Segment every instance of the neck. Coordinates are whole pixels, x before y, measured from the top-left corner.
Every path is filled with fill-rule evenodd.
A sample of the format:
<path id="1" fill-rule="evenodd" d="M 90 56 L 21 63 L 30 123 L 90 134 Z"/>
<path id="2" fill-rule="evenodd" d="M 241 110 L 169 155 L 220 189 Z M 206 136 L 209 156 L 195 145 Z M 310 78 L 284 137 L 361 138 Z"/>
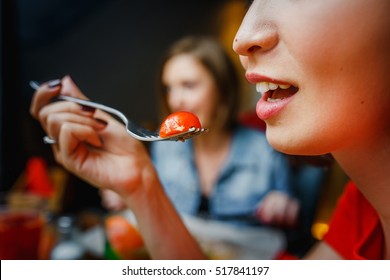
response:
<path id="1" fill-rule="evenodd" d="M 390 260 L 390 209 L 389 205 L 390 197 L 390 177 L 388 172 L 390 171 L 390 139 L 386 137 L 377 139 L 373 142 L 369 143 L 363 148 L 353 148 L 346 151 L 339 151 L 333 154 L 335 158 L 348 175 L 356 184 L 361 191 L 376 210 L 379 216 L 384 233 L 385 239 L 385 258 Z"/>

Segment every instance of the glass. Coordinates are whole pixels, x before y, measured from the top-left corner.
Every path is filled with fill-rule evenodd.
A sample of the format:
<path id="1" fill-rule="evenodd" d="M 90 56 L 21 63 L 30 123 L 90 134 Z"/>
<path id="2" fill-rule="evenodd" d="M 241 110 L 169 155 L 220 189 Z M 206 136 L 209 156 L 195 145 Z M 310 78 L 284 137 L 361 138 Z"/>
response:
<path id="1" fill-rule="evenodd" d="M 23 194 L 12 200 L 12 203 L 1 194 L 0 201 L 0 259 L 19 260 L 27 260 L 40 259 L 40 248 L 45 224 L 45 219 L 42 211 L 41 210 L 41 200 L 37 197 Z"/>

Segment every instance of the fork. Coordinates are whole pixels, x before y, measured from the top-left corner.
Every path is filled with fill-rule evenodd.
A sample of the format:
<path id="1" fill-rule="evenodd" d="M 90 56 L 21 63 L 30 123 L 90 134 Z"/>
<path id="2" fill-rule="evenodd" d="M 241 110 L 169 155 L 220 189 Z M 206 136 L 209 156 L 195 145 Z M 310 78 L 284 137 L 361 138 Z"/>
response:
<path id="1" fill-rule="evenodd" d="M 59 95 L 57 99 L 76 103 L 81 105 L 90 107 L 104 111 L 119 118 L 123 122 L 128 133 L 133 137 L 138 140 L 151 142 L 156 141 L 184 141 L 193 137 L 200 134 L 207 132 L 208 129 L 204 128 L 198 128 L 192 127 L 187 131 L 166 137 L 160 137 L 158 133 L 149 130 L 134 123 L 126 117 L 123 113 L 118 110 L 102 104 L 86 100 L 64 95 Z M 37 90 L 40 86 L 39 82 L 34 81 L 30 81 L 30 85 L 33 89 Z"/>

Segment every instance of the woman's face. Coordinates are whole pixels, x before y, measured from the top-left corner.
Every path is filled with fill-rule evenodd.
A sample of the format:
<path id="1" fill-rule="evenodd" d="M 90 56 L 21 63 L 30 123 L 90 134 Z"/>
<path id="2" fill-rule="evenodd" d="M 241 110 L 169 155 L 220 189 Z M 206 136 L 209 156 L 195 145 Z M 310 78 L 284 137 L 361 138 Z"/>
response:
<path id="1" fill-rule="evenodd" d="M 248 11 L 236 36 L 233 46 L 234 50 L 241 56 L 241 60 L 246 69 L 246 77 L 252 83 L 256 84 L 257 91 L 263 93 L 256 107 L 257 115 L 267 122 L 267 138 L 276 149 L 293 154 L 321 154 L 340 150 L 358 145 L 363 141 L 370 141 L 369 137 L 388 131 L 390 116 L 390 20 L 388 14 L 390 10 L 390 1 L 385 0 L 255 0 Z"/>
<path id="2" fill-rule="evenodd" d="M 218 97 L 217 90 L 212 76 L 207 70 L 194 56 L 187 54 L 181 54 L 171 58 L 164 64 L 162 79 L 163 85 L 166 87 L 167 99 L 171 111 L 188 111 L 197 115 L 203 127 L 210 127 L 211 120 L 214 118 Z"/>

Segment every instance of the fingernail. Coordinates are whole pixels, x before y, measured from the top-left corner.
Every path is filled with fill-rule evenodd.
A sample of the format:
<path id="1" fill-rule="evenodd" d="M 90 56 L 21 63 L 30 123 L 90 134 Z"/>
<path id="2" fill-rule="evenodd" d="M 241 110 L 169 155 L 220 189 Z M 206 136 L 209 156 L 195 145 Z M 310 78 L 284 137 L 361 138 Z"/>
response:
<path id="1" fill-rule="evenodd" d="M 87 112 L 94 112 L 96 109 L 92 107 L 84 105 L 81 105 L 81 110 Z"/>
<path id="2" fill-rule="evenodd" d="M 94 118 L 98 123 L 104 126 L 107 126 L 108 122 L 102 119 L 98 118 Z"/>
<path id="3" fill-rule="evenodd" d="M 54 88 L 61 85 L 61 80 L 59 79 L 55 79 L 57 80 L 52 80 L 48 82 L 48 87 L 50 88 Z"/>

